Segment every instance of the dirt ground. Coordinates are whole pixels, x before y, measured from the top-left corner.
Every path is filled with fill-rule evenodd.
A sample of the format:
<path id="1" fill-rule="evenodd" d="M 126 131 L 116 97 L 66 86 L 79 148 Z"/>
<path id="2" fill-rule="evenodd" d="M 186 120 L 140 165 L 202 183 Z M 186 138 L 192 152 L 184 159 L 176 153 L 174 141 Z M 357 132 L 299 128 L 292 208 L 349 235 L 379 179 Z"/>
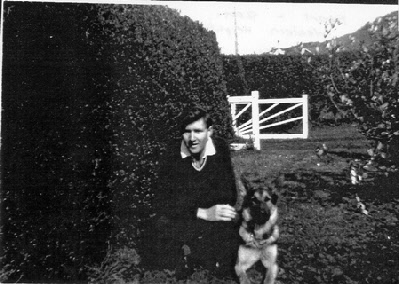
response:
<path id="1" fill-rule="evenodd" d="M 253 173 L 265 179 L 276 177 L 284 173 L 287 183 L 286 187 L 282 190 L 280 201 L 280 221 L 281 233 L 279 241 L 279 258 L 280 272 L 277 280 L 282 283 L 399 283 L 399 233 L 397 229 L 399 214 L 399 192 L 398 173 L 388 165 L 381 167 L 377 164 L 370 172 L 362 167 L 370 160 L 367 151 L 369 145 L 363 136 L 357 132 L 356 126 L 344 125 L 345 126 L 317 128 L 312 129 L 310 138 L 306 140 L 262 141 L 261 151 L 238 151 L 233 153 L 233 163 L 238 173 Z M 352 164 L 361 165 L 357 168 L 362 180 L 357 184 L 352 184 L 350 168 Z M 327 154 L 320 157 L 316 154 L 316 147 L 321 147 L 324 142 L 327 146 Z M 260 283 L 260 267 L 251 270 L 253 281 Z"/>

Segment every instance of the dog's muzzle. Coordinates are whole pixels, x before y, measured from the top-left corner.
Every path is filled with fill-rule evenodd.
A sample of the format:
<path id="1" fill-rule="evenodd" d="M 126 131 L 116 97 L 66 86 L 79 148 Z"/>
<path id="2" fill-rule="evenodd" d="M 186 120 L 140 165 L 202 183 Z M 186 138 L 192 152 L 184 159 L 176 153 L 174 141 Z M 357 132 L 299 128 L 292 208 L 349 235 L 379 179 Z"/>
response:
<path id="1" fill-rule="evenodd" d="M 257 225 L 261 225 L 265 223 L 270 219 L 271 213 L 269 209 L 267 208 L 263 208 L 263 206 L 255 206 L 257 207 L 252 207 L 249 209 L 251 217 L 252 217 L 250 221 Z"/>

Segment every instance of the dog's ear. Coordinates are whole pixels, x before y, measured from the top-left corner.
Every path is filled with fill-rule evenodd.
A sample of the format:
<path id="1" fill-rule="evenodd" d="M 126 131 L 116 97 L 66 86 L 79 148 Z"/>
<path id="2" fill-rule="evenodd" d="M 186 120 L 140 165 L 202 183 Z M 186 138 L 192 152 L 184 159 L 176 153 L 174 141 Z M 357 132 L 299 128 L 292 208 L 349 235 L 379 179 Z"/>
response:
<path id="1" fill-rule="evenodd" d="M 272 193 L 271 199 L 271 203 L 274 205 L 276 205 L 279 197 L 278 198 L 278 194 L 274 193 Z"/>
<path id="2" fill-rule="evenodd" d="M 236 183 L 239 190 L 241 196 L 243 196 L 243 197 L 247 195 L 247 188 L 248 188 L 245 180 L 241 177 L 236 179 Z"/>
<path id="3" fill-rule="evenodd" d="M 248 197 L 247 199 L 248 191 L 248 181 L 246 178 L 245 174 L 241 174 L 241 175 L 236 174 L 235 178 L 236 184 L 236 186 L 238 190 L 238 194 L 237 198 L 236 207 L 237 211 L 241 211 L 243 207 L 247 207 L 248 205 Z"/>
<path id="4" fill-rule="evenodd" d="M 273 190 L 272 191 L 271 201 L 273 205 L 276 205 L 279 197 L 279 193 L 281 193 L 281 188 L 284 186 L 285 182 L 285 176 L 284 174 L 280 174 L 272 183 Z"/>
<path id="5" fill-rule="evenodd" d="M 247 191 L 249 190 L 251 186 L 250 183 L 249 178 L 249 174 L 247 173 L 242 173 L 240 176 L 239 180 L 242 184 L 246 190 Z"/>

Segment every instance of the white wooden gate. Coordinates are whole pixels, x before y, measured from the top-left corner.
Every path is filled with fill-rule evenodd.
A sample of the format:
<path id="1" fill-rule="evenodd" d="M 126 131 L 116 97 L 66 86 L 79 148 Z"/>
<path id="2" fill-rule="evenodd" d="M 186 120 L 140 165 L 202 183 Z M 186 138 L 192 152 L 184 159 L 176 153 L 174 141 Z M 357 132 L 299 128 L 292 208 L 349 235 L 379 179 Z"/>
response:
<path id="1" fill-rule="evenodd" d="M 308 95 L 304 95 L 300 98 L 265 99 L 259 99 L 259 91 L 252 91 L 251 96 L 228 96 L 228 100 L 230 104 L 233 123 L 233 128 L 237 136 L 248 139 L 254 139 L 254 148 L 260 151 L 260 139 L 287 139 L 300 138 L 304 139 L 308 138 L 309 133 L 308 114 Z M 261 134 L 259 130 L 289 123 L 298 120 L 302 120 L 303 129 L 302 130 L 302 134 Z M 302 116 L 290 118 L 265 125 L 260 125 L 263 123 L 271 120 L 283 114 L 293 110 L 302 106 Z M 249 107 L 252 107 L 252 118 L 240 125 L 238 125 L 238 119 L 243 113 L 249 109 Z M 269 113 L 280 104 L 295 104 L 285 109 L 264 118 L 265 114 Z M 259 104 L 270 104 L 271 106 L 259 113 Z M 246 106 L 237 113 L 237 104 L 246 104 Z"/>

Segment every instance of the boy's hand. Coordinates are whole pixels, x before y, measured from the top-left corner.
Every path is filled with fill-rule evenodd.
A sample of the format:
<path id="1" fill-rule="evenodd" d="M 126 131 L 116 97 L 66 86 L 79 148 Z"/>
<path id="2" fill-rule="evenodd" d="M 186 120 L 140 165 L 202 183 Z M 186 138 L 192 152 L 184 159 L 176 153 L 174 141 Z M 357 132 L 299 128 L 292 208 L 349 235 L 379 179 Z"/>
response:
<path id="1" fill-rule="evenodd" d="M 207 209 L 199 208 L 197 215 L 198 218 L 208 221 L 229 221 L 233 220 L 236 216 L 237 213 L 233 207 L 229 205 L 215 205 Z"/>

